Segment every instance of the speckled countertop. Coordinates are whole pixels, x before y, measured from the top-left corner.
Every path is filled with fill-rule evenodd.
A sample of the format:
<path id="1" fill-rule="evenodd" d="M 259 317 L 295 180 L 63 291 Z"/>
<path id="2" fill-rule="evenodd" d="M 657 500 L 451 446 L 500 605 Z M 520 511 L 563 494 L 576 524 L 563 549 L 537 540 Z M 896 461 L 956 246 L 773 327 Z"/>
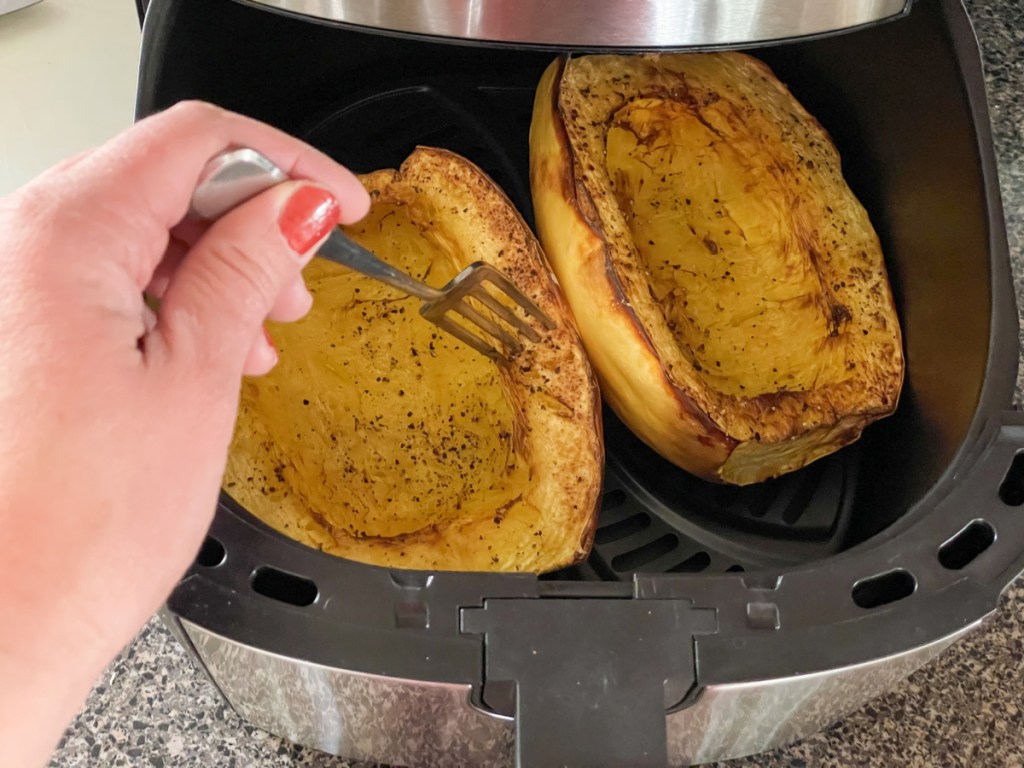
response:
<path id="1" fill-rule="evenodd" d="M 893 690 L 827 730 L 784 750 L 719 765 L 734 768 L 749 767 L 955 766 L 962 765 L 1008 768 L 1024 766 L 1024 585 L 1020 582 L 1005 595 L 995 619 Z M 104 673 L 77 720 L 68 728 L 50 766 L 232 766 L 260 768 L 291 766 L 345 768 L 349 763 L 291 745 L 248 725 L 230 710 L 162 625 L 154 619 Z M 1024 5 L 1018 0 L 966 0 L 983 48 L 1018 302 L 1024 307 Z M 1018 379 L 1017 401 L 1022 402 L 1022 382 Z"/>

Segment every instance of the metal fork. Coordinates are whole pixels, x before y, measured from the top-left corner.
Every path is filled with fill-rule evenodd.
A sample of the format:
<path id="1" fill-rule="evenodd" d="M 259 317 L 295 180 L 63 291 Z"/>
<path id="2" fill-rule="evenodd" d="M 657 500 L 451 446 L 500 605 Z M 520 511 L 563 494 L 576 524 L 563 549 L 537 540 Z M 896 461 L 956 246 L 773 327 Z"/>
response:
<path id="1" fill-rule="evenodd" d="M 538 306 L 497 269 L 485 262 L 474 262 L 441 288 L 430 287 L 382 261 L 371 252 L 345 236 L 340 228 L 336 228 L 318 250 L 317 255 L 348 267 L 422 300 L 420 315 L 494 361 L 506 360 L 522 351 L 521 336 L 533 342 L 540 340 L 540 333 L 486 288 L 487 283 L 510 299 L 547 329 L 553 329 L 554 323 Z M 287 174 L 255 149 L 240 148 L 221 153 L 208 163 L 193 194 L 190 214 L 195 218 L 212 221 L 259 193 L 288 179 Z M 482 333 L 476 333 L 452 319 L 451 312 L 460 315 Z M 489 317 L 470 304 L 468 298 L 477 301 L 494 316 Z"/>

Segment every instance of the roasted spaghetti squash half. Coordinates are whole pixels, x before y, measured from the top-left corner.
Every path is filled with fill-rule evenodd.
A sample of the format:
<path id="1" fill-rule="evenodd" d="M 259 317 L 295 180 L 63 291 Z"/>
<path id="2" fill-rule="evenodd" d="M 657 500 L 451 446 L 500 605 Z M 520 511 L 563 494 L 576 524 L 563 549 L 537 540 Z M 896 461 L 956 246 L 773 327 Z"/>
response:
<path id="1" fill-rule="evenodd" d="M 880 245 L 867 214 L 843 179 L 839 154 L 825 131 L 763 63 L 739 53 L 602 55 L 558 59 L 545 73 L 536 95 L 531 132 L 531 182 L 539 236 L 573 310 L 604 396 L 619 417 L 657 452 L 693 474 L 716 481 L 747 485 L 795 470 L 858 439 L 866 425 L 893 412 L 900 396 L 904 365 L 900 329 Z"/>
<path id="2" fill-rule="evenodd" d="M 245 381 L 224 484 L 225 491 L 250 512 L 285 535 L 326 552 L 374 565 L 439 570 L 547 572 L 582 560 L 590 550 L 602 478 L 603 452 L 598 389 L 571 315 L 532 233 L 500 189 L 476 165 L 448 151 L 419 148 L 396 170 L 384 170 L 362 177 L 373 201 L 368 217 L 345 232 L 388 262 L 437 287 L 476 260 L 488 262 L 507 274 L 555 323 L 508 364 L 496 364 L 418 316 L 419 301 L 334 263 L 315 258 L 304 274 L 315 305 L 301 322 L 271 327 L 281 360 L 269 376 Z"/>

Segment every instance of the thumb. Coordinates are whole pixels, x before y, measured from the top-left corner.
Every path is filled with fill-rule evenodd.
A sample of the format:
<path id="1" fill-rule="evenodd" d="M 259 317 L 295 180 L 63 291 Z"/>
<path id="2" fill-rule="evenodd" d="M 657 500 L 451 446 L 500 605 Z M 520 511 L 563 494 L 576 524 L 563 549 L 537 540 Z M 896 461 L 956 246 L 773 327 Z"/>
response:
<path id="1" fill-rule="evenodd" d="M 284 182 L 237 207 L 212 224 L 189 251 L 171 279 L 162 300 L 154 333 L 169 363 L 206 375 L 227 376 L 235 385 L 261 325 L 283 290 L 293 281 L 313 255 L 316 247 L 340 221 L 340 204 L 328 189 L 308 182 Z M 147 338 L 146 353 L 151 352 Z"/>

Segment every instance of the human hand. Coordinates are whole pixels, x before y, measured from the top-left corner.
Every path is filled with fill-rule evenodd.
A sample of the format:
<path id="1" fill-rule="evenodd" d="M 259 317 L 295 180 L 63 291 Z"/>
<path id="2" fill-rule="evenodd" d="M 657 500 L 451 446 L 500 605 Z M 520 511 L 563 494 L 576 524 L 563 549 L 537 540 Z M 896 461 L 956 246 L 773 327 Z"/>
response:
<path id="1" fill-rule="evenodd" d="M 0 202 L 0 584 L 0 697 L 0 765 L 43 760 L 101 669 L 163 601 L 194 556 L 213 515 L 236 413 L 241 375 L 266 373 L 276 361 L 276 353 L 262 328 L 266 317 L 286 322 L 303 316 L 312 302 L 299 273 L 317 245 L 338 221 L 350 223 L 364 216 L 370 201 L 356 178 L 324 155 L 269 127 L 207 105 L 188 102 L 141 122 L 105 145 L 62 164 Z M 296 179 L 256 196 L 208 227 L 182 220 L 203 166 L 213 155 L 232 146 L 253 146 Z M 144 305 L 143 290 L 161 298 L 156 315 Z"/>

